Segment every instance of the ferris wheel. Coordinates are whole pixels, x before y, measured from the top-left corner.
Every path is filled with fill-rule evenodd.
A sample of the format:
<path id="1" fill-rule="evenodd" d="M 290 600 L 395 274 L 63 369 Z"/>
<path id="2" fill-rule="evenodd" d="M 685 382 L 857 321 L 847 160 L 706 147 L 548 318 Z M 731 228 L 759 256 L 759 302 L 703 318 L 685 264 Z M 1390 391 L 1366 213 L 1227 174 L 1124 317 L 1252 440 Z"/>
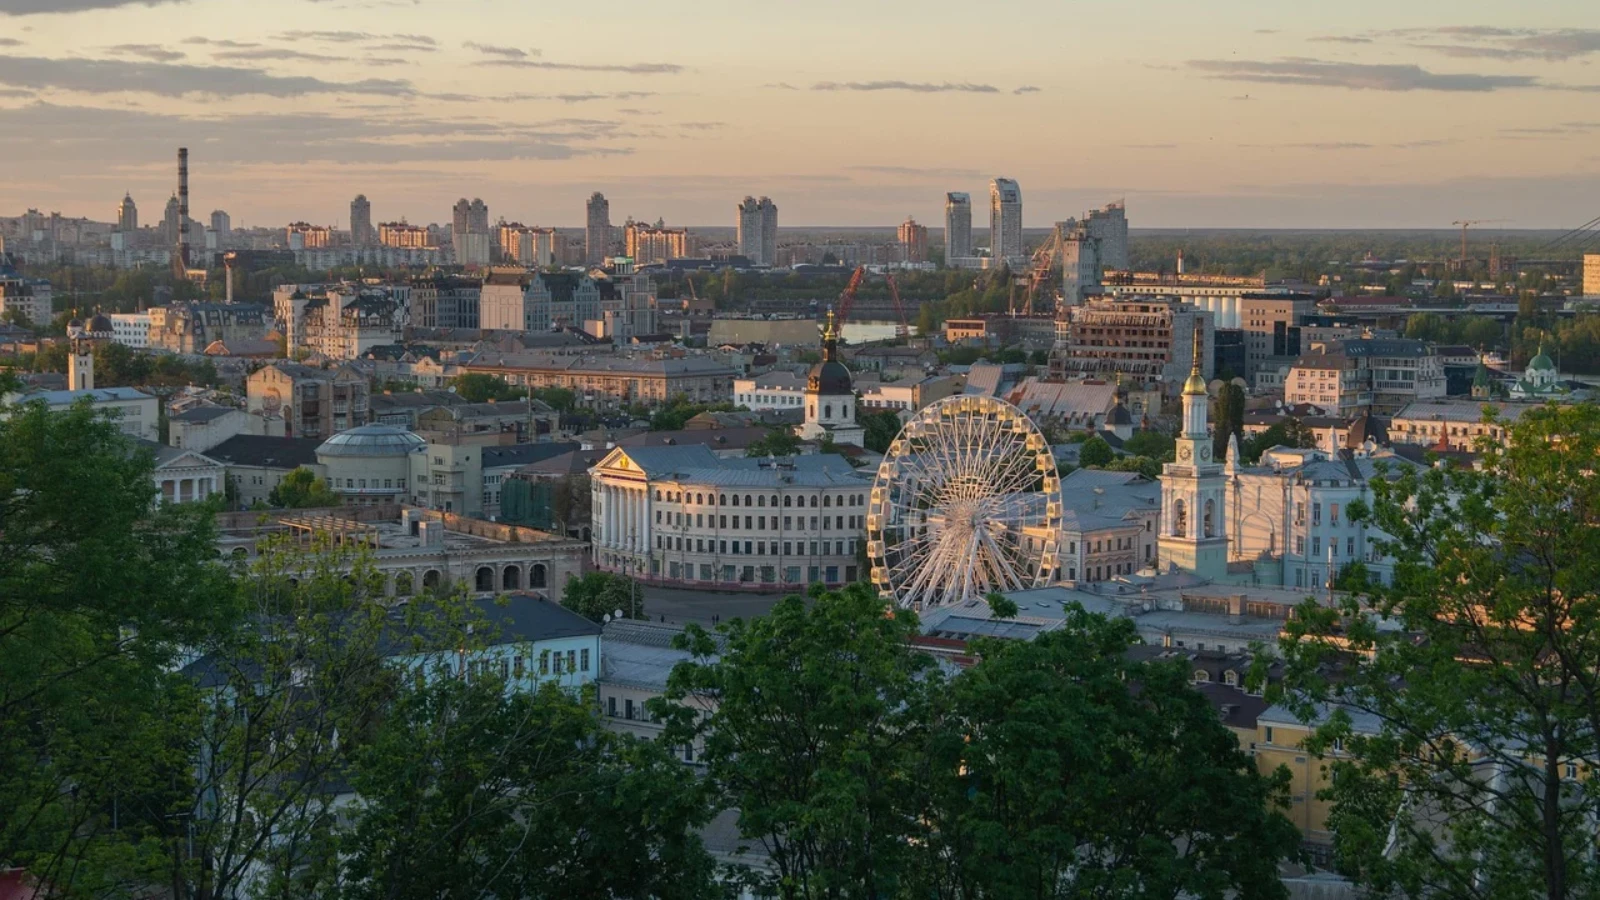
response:
<path id="1" fill-rule="evenodd" d="M 926 406 L 904 425 L 879 467 L 867 514 L 867 533 L 872 579 L 882 597 L 900 606 L 922 610 L 984 597 L 990 592 L 1041 587 L 1055 580 L 1062 509 L 1056 463 L 1045 439 L 1027 415 L 1007 402 L 985 396 L 957 395 Z"/>

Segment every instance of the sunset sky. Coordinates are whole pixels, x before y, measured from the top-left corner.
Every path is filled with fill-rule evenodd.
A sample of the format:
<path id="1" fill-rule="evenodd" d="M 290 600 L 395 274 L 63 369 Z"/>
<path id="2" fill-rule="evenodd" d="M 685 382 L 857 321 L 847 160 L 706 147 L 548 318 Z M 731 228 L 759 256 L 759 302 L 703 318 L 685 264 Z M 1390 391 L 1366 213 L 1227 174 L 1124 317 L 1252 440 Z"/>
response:
<path id="1" fill-rule="evenodd" d="M 732 225 L 734 204 L 745 194 L 771 195 L 784 225 L 891 225 L 909 215 L 940 226 L 944 191 L 971 191 L 981 219 L 990 177 L 1020 181 L 1027 225 L 1036 227 L 1125 196 L 1133 226 L 1446 227 L 1456 218 L 1504 220 L 1503 228 L 1572 227 L 1600 214 L 1600 4 L 1590 0 L 1491 3 L 1453 0 L 1198 2 L 723 0 L 583 3 L 512 0 L 0 0 L 0 216 L 33 207 L 106 220 L 126 190 L 152 223 L 174 186 L 174 148 L 190 147 L 195 217 L 223 207 L 237 224 L 277 224 L 294 219 L 347 226 L 349 198 L 365 192 L 376 220 L 445 221 L 456 197 L 483 197 L 493 219 L 578 226 L 588 193 L 605 191 L 616 223 L 628 216 L 688 225 Z"/>

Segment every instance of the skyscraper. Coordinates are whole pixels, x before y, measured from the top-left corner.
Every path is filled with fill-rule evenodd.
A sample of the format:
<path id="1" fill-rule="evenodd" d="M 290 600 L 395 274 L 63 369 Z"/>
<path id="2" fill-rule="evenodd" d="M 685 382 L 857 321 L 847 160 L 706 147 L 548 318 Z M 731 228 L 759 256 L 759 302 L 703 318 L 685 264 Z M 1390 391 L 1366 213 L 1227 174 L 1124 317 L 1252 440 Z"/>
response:
<path id="1" fill-rule="evenodd" d="M 453 232 L 457 234 L 464 234 L 470 230 L 471 203 L 465 198 L 460 198 L 452 208 L 452 220 Z"/>
<path id="2" fill-rule="evenodd" d="M 1083 223 L 1089 236 L 1099 240 L 1100 263 L 1106 269 L 1127 270 L 1130 265 L 1128 251 L 1128 225 L 1123 201 L 1117 201 L 1097 210 L 1086 212 Z"/>
<path id="3" fill-rule="evenodd" d="M 138 229 L 138 214 L 136 205 L 130 194 L 126 194 L 118 207 L 117 214 L 117 231 L 127 234 L 135 234 Z"/>
<path id="4" fill-rule="evenodd" d="M 180 233 L 181 217 L 181 207 L 177 195 L 173 194 L 166 205 L 162 227 L 162 242 L 164 246 L 173 247 L 177 245 Z"/>
<path id="5" fill-rule="evenodd" d="M 375 243 L 375 234 L 373 230 L 370 203 L 363 193 L 355 197 L 350 206 L 350 228 L 352 243 L 358 246 L 368 246 Z"/>
<path id="6" fill-rule="evenodd" d="M 592 264 L 600 263 L 611 253 L 611 229 L 609 215 L 609 203 L 603 194 L 597 191 L 592 194 L 586 203 L 585 262 Z"/>
<path id="7" fill-rule="evenodd" d="M 946 197 L 945 218 L 945 265 L 953 265 L 952 259 L 972 257 L 972 212 L 970 194 L 963 192 L 949 192 Z"/>
<path id="8" fill-rule="evenodd" d="M 488 265 L 492 259 L 493 242 L 488 223 L 488 208 L 480 198 L 469 201 L 462 197 L 453 207 L 452 226 L 452 240 L 457 262 L 462 265 L 477 266 Z"/>
<path id="9" fill-rule="evenodd" d="M 219 240 L 225 239 L 231 234 L 231 217 L 224 210 L 214 210 L 210 217 L 210 230 L 216 233 Z"/>
<path id="10" fill-rule="evenodd" d="M 918 263 L 926 261 L 927 253 L 927 227 L 917 223 L 913 217 L 909 216 L 897 229 L 897 237 L 901 247 L 902 259 L 907 262 L 914 262 Z"/>
<path id="11" fill-rule="evenodd" d="M 468 223 L 469 232 L 486 234 L 490 233 L 489 220 L 489 214 L 487 206 L 481 199 L 475 198 L 469 206 Z"/>
<path id="12" fill-rule="evenodd" d="M 737 250 L 739 254 L 749 259 L 753 265 L 764 266 L 773 265 L 776 255 L 777 207 L 768 197 L 763 196 L 759 200 L 747 195 L 736 207 Z"/>
<path id="13" fill-rule="evenodd" d="M 990 254 L 997 264 L 1003 260 L 1020 260 L 1025 258 L 1022 237 L 1022 200 L 1017 182 L 1008 178 L 996 178 L 991 183 L 990 197 L 991 203 L 991 223 Z"/>

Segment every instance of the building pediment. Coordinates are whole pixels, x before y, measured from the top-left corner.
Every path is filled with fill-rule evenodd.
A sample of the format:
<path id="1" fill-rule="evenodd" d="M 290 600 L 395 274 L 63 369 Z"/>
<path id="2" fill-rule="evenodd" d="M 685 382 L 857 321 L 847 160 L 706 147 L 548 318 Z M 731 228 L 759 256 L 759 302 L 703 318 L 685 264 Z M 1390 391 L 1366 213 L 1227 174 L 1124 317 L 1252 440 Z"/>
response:
<path id="1" fill-rule="evenodd" d="M 644 470 L 628 453 L 625 448 L 617 447 L 608 452 L 606 456 L 590 470 L 592 474 L 604 474 L 643 479 L 647 477 Z"/>
<path id="2" fill-rule="evenodd" d="M 201 453 L 193 451 L 184 451 L 168 459 L 158 462 L 155 468 L 160 471 L 190 468 L 223 468 L 223 464 Z"/>

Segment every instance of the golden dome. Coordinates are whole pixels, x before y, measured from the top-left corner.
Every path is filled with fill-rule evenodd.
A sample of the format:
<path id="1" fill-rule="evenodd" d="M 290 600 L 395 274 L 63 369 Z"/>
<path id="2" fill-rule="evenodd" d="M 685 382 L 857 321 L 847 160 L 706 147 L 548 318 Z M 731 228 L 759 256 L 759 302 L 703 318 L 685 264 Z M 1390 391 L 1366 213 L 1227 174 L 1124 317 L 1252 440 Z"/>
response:
<path id="1" fill-rule="evenodd" d="M 1205 380 L 1197 369 L 1192 371 L 1185 384 L 1182 395 L 1189 396 L 1207 395 L 1207 386 Z"/>

